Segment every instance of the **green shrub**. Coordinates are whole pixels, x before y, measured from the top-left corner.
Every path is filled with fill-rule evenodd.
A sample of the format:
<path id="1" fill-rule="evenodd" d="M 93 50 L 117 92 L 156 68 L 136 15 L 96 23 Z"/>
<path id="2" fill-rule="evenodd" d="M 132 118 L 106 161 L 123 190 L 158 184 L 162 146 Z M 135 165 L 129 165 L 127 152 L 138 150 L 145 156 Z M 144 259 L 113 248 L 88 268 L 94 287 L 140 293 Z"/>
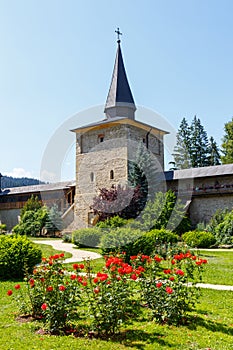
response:
<path id="1" fill-rule="evenodd" d="M 86 228 L 78 230 L 73 232 L 72 237 L 72 242 L 79 247 L 95 247 L 99 245 L 100 243 L 100 239 L 104 231 L 99 228 L 95 227 L 93 228 Z"/>
<path id="2" fill-rule="evenodd" d="M 42 257 L 42 253 L 40 249 L 35 244 L 25 237 L 19 236 L 0 236 L 0 279 L 8 279 L 23 278 L 26 272 L 31 273 L 35 265 L 41 262 Z"/>
<path id="3" fill-rule="evenodd" d="M 122 252 L 122 251 L 126 252 L 126 261 L 129 261 L 129 258 L 131 254 L 133 245 L 136 240 L 140 237 L 141 237 L 142 233 L 140 230 L 133 230 L 130 228 L 117 228 L 105 232 L 101 239 L 101 243 L 102 253 L 105 254 L 111 253 Z"/>
<path id="4" fill-rule="evenodd" d="M 70 243 L 72 242 L 72 234 L 70 233 L 65 233 L 65 235 L 64 233 L 62 237 L 63 241 L 63 242 Z"/>
<path id="5" fill-rule="evenodd" d="M 132 249 L 131 255 L 136 255 L 139 253 L 141 253 L 146 255 L 150 255 L 156 252 L 162 253 L 160 252 L 162 246 L 167 246 L 171 244 L 177 243 L 179 236 L 171 231 L 163 229 L 159 230 L 155 229 L 151 231 L 143 234 L 139 239 L 134 242 Z"/>
<path id="6" fill-rule="evenodd" d="M 118 216 L 117 214 L 116 216 L 108 218 L 104 221 L 102 221 L 98 222 L 96 226 L 102 228 L 113 228 L 125 226 L 128 222 L 128 220 Z"/>
<path id="7" fill-rule="evenodd" d="M 7 229 L 6 224 L 1 224 L 0 222 L 0 234 L 5 234 L 6 232 L 6 227 Z"/>
<path id="8" fill-rule="evenodd" d="M 215 228 L 215 237 L 217 241 L 217 243 L 222 244 L 229 244 L 229 245 L 233 244 L 233 209 L 232 211 L 225 214 L 223 221 L 218 224 Z"/>
<path id="9" fill-rule="evenodd" d="M 185 243 L 191 247 L 202 248 L 208 248 L 215 244 L 216 243 L 216 239 L 215 238 L 211 232 L 201 231 L 189 231 L 182 235 L 182 238 Z"/>

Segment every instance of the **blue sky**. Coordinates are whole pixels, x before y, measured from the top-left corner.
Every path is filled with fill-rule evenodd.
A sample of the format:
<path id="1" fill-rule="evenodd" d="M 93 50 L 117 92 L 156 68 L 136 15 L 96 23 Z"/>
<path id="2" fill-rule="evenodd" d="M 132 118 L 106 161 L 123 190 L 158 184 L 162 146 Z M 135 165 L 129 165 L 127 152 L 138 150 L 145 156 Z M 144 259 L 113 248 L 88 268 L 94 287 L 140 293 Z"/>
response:
<path id="1" fill-rule="evenodd" d="M 41 163 L 49 143 L 58 129 L 67 126 L 67 131 L 74 143 L 74 135 L 69 132 L 69 119 L 74 128 L 72 116 L 81 111 L 104 104 L 108 92 L 116 51 L 116 37 L 114 31 L 118 26 L 123 33 L 122 40 L 122 48 L 127 73 L 136 104 L 158 112 L 173 128 L 177 129 L 182 118 L 186 117 L 189 121 L 196 115 L 200 118 L 209 136 L 213 136 L 221 144 L 224 124 L 233 117 L 233 2 L 229 0 L 218 1 L 212 0 L 150 0 L 140 1 L 120 0 L 116 1 L 42 0 L 0 0 L 0 105 L 1 123 L 0 150 L 1 154 L 0 169 L 1 174 L 40 177 Z M 71 145 L 62 163 L 61 179 L 74 179 L 74 149 Z M 78 116 L 75 122 L 77 126 L 92 121 L 103 119 L 101 108 L 97 115 Z M 156 126 L 156 119 L 145 120 Z M 54 151 L 54 159 L 60 156 Z M 143 114 L 138 117 L 143 121 Z"/>

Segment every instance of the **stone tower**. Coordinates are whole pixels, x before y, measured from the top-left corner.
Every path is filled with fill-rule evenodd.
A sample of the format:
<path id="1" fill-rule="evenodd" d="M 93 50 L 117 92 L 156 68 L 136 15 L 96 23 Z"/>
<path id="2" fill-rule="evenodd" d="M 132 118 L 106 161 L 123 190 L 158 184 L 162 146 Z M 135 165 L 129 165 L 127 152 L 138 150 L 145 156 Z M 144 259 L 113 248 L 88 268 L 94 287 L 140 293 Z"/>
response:
<path id="1" fill-rule="evenodd" d="M 166 132 L 155 127 L 135 120 L 135 114 L 136 108 L 131 90 L 128 81 L 121 51 L 121 42 L 118 36 L 116 57 L 109 91 L 104 111 L 105 115 L 104 119 L 95 123 L 83 126 L 73 130 L 76 134 L 76 186 L 75 209 L 75 224 L 77 228 L 92 225 L 93 221 L 93 213 L 90 207 L 93 201 L 93 197 L 98 193 L 98 189 L 103 188 L 111 188 L 111 186 L 119 184 L 124 185 L 128 183 L 128 170 L 129 160 L 135 160 L 135 153 L 137 148 L 141 145 L 155 156 L 163 171 L 164 165 L 164 157 L 163 138 Z"/>

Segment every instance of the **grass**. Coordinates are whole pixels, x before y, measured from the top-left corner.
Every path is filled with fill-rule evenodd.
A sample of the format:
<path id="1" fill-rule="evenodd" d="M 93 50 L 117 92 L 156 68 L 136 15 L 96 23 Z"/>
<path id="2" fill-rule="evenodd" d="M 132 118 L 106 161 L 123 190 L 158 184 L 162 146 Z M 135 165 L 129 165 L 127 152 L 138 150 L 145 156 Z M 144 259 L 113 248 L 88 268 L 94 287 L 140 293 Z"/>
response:
<path id="1" fill-rule="evenodd" d="M 211 251 L 201 250 L 200 253 L 202 258 L 206 258 L 208 261 L 208 268 L 206 268 L 203 274 L 203 283 L 218 284 L 229 285 L 233 285 L 233 272 L 232 268 L 233 256 L 233 251 L 225 251 L 227 252 L 219 251 Z"/>
<path id="2" fill-rule="evenodd" d="M 177 327 L 164 325 L 158 325 L 151 321 L 144 319 L 133 320 L 131 324 L 126 329 L 122 329 L 122 337 L 114 340 L 102 340 L 83 338 L 75 338 L 72 336 L 54 336 L 44 335 L 36 333 L 41 326 L 39 322 L 31 322 L 19 323 L 16 319 L 16 301 L 6 295 L 7 289 L 12 289 L 16 282 L 1 282 L 0 287 L 0 349 L 9 350 L 20 350 L 24 349 L 41 350 L 53 350 L 61 348 L 65 350 L 81 349 L 88 350 L 96 349 L 107 350 L 124 350 L 122 349 L 155 350 L 160 349 L 167 350 L 176 349 L 185 350 L 202 350 L 210 348 L 212 350 L 228 350 L 233 348 L 233 308 L 229 307 L 233 302 L 233 293 L 224 291 L 204 290 L 196 311 L 193 312 L 194 320 L 190 325 Z"/>

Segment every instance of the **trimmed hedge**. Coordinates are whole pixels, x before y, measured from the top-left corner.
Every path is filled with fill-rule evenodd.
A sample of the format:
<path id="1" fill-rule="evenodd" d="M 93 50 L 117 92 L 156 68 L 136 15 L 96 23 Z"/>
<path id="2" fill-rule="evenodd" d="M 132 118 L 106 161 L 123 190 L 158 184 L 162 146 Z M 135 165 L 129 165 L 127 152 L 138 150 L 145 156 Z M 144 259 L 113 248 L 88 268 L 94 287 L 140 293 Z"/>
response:
<path id="1" fill-rule="evenodd" d="M 201 231 L 189 231 L 182 235 L 182 239 L 187 245 L 191 247 L 202 248 L 208 248 L 212 246 L 216 243 L 216 240 L 214 236 L 211 232 Z"/>
<path id="2" fill-rule="evenodd" d="M 136 256 L 139 252 L 146 255 L 150 255 L 158 251 L 158 247 L 160 251 L 160 249 L 162 245 L 168 245 L 173 244 L 178 242 L 179 236 L 175 233 L 169 230 L 163 229 L 155 229 L 151 231 L 144 233 L 143 234 L 138 240 L 134 242 L 133 247 L 131 254 Z"/>
<path id="3" fill-rule="evenodd" d="M 102 253 L 105 254 L 111 253 L 122 252 L 122 251 L 126 252 L 126 261 L 129 261 L 129 258 L 131 254 L 133 245 L 138 238 L 142 236 L 142 231 L 138 230 L 133 230 L 130 228 L 116 228 L 105 232 L 101 239 L 101 243 Z"/>
<path id="4" fill-rule="evenodd" d="M 79 247 L 95 247 L 99 245 L 100 243 L 101 236 L 103 235 L 103 230 L 99 229 L 101 228 L 93 227 L 95 228 L 86 228 L 77 230 L 72 233 L 72 243 L 78 246 Z"/>
<path id="5" fill-rule="evenodd" d="M 7 236 L 3 235 L 5 236 L 0 236 L 0 280 L 10 279 L 23 278 L 26 272 L 31 273 L 36 264 L 40 263 L 42 258 L 42 252 L 40 248 L 34 243 L 24 236 Z"/>

